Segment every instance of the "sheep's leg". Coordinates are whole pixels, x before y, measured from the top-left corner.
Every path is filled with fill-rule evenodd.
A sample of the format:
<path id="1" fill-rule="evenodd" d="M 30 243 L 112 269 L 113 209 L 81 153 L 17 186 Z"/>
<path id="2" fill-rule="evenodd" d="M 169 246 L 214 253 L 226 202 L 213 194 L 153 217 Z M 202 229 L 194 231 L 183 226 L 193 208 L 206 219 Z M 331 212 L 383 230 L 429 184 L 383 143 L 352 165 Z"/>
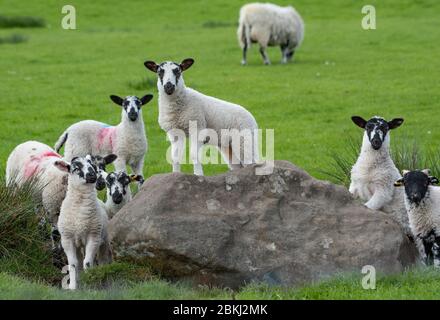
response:
<path id="1" fill-rule="evenodd" d="M 127 171 L 126 166 L 126 162 L 125 158 L 118 156 L 118 157 L 114 162 L 115 171 L 122 171 L 126 172 Z"/>
<path id="2" fill-rule="evenodd" d="M 248 64 L 247 63 L 247 51 L 248 47 L 247 42 L 246 40 L 243 47 L 243 56 L 241 64 L 244 65 Z"/>
<path id="3" fill-rule="evenodd" d="M 232 148 L 229 144 L 229 146 L 223 147 L 221 147 L 221 152 L 226 163 L 227 163 L 230 170 L 235 170 L 241 168 L 240 160 L 235 157 L 232 150 Z"/>
<path id="4" fill-rule="evenodd" d="M 131 168 L 134 173 L 135 174 L 143 177 L 144 157 L 143 159 L 143 157 L 133 164 L 130 165 Z M 143 181 L 139 181 L 137 184 L 139 191 L 140 186 L 142 185 Z"/>
<path id="5" fill-rule="evenodd" d="M 181 137 L 177 136 L 170 132 L 170 133 L 167 134 L 169 140 L 171 144 L 171 155 L 173 172 L 180 172 L 180 164 L 183 152 L 185 140 Z"/>
<path id="6" fill-rule="evenodd" d="M 284 64 L 288 62 L 288 56 L 287 58 L 288 50 L 288 46 L 285 44 L 284 44 L 280 46 L 282 55 L 281 63 Z"/>
<path id="7" fill-rule="evenodd" d="M 193 165 L 194 174 L 196 175 L 203 176 L 203 168 L 201 162 L 201 149 L 203 146 L 203 142 L 199 141 L 194 142 L 196 143 L 191 143 L 191 147 L 190 154 Z"/>
<path id="8" fill-rule="evenodd" d="M 76 248 L 73 240 L 67 240 L 62 238 L 61 242 L 67 257 L 69 269 L 69 287 L 67 287 L 71 290 L 75 290 L 77 287 L 78 264 L 78 261 L 76 252 Z"/>
<path id="9" fill-rule="evenodd" d="M 93 267 L 94 263 L 94 261 L 96 257 L 100 243 L 101 240 L 100 237 L 93 236 L 89 236 L 89 237 L 86 244 L 85 255 L 83 266 L 86 271 L 89 268 Z"/>
<path id="10" fill-rule="evenodd" d="M 365 207 L 366 206 L 371 209 L 375 210 L 379 210 L 380 209 L 386 204 L 392 200 L 393 193 L 392 195 L 393 190 L 391 186 L 389 189 L 383 188 L 376 189 L 373 195 L 369 201 L 365 203 Z"/>
<path id="11" fill-rule="evenodd" d="M 260 45 L 260 54 L 261 54 L 265 65 L 269 65 L 271 64 L 266 52 L 266 47 Z"/>

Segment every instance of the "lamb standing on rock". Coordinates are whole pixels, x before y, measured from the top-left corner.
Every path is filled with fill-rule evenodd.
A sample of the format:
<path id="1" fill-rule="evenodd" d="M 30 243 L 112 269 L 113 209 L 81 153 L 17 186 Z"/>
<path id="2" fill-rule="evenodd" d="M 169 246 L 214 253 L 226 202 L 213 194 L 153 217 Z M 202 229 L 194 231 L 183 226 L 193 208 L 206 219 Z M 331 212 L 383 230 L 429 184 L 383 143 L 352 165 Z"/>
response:
<path id="1" fill-rule="evenodd" d="M 182 72 L 188 69 L 194 63 L 194 59 L 185 59 L 179 64 L 170 61 L 164 62 L 159 65 L 152 61 L 147 61 L 143 64 L 150 70 L 158 75 L 157 83 L 159 94 L 159 125 L 166 132 L 171 143 L 171 155 L 173 163 L 173 172 L 180 172 L 181 153 L 185 142 L 175 136 L 175 129 L 182 130 L 188 138 L 191 122 L 195 122 L 197 126 L 197 141 L 192 140 L 190 152 L 196 175 L 203 175 L 203 170 L 200 161 L 200 150 L 204 144 L 209 144 L 219 148 L 230 169 L 236 169 L 258 161 L 258 126 L 253 115 L 240 105 L 234 104 L 212 97 L 205 95 L 185 86 Z M 229 131 L 249 133 L 246 144 L 243 137 L 238 137 L 238 147 L 233 135 Z M 209 137 L 199 138 L 199 131 L 210 132 Z"/>
<path id="2" fill-rule="evenodd" d="M 276 46 L 280 45 L 282 53 L 282 63 L 286 63 L 291 60 L 295 52 L 299 47 L 303 41 L 305 28 L 302 18 L 292 6 L 284 7 L 268 3 L 251 3 L 245 5 L 240 9 L 239 26 L 237 32 L 238 39 L 243 52 L 242 64 L 245 65 L 247 62 L 246 56 L 248 48 L 254 43 L 258 42 L 260 46 L 260 52 L 263 58 L 265 64 L 271 64 L 266 53 L 267 46 Z"/>
<path id="3" fill-rule="evenodd" d="M 123 171 L 119 172 L 112 172 L 107 174 L 105 178 L 107 189 L 107 198 L 105 203 L 100 200 L 100 203 L 106 211 L 109 219 L 111 219 L 124 205 L 132 200 L 132 196 L 129 184 L 135 181 L 143 183 L 143 177 L 138 175 L 131 175 L 129 176 Z"/>
<path id="4" fill-rule="evenodd" d="M 60 232 L 62 246 L 66 254 L 68 261 L 70 280 L 69 289 L 77 289 L 77 277 L 81 267 L 78 263 L 82 263 L 84 269 L 88 269 L 94 265 L 95 258 L 97 258 L 99 264 L 111 262 L 111 250 L 107 232 L 107 214 L 98 201 L 97 192 L 94 186 L 97 179 L 97 171 L 90 156 L 86 156 L 85 158 L 75 157 L 70 164 L 61 160 L 55 161 L 54 165 L 63 172 L 68 173 L 68 186 L 66 196 L 62 204 L 60 215 L 58 222 L 58 228 Z"/>
<path id="5" fill-rule="evenodd" d="M 122 118 L 121 123 L 116 126 L 111 126 L 97 121 L 89 120 L 81 121 L 70 126 L 61 136 L 58 140 L 55 146 L 55 150 L 59 151 L 65 143 L 65 159 L 70 162 L 72 158 L 80 156 L 83 157 L 89 154 L 103 156 L 113 152 L 118 157 L 114 163 L 116 171 L 126 171 L 126 164 L 130 165 L 134 173 L 138 175 L 142 175 L 144 159 L 147 149 L 147 141 L 142 114 L 142 106 L 146 104 L 152 99 L 153 95 L 146 95 L 140 99 L 134 96 L 129 96 L 124 99 L 114 95 L 110 97 L 114 103 L 122 106 Z"/>
<path id="6" fill-rule="evenodd" d="M 415 238 L 421 257 L 423 257 L 425 264 L 433 264 L 437 267 L 440 267 L 440 188 L 432 185 L 440 183 L 438 179 L 430 175 L 429 168 L 421 171 L 411 171 L 403 170 L 403 177 L 396 181 L 395 186 L 404 186 L 405 194 L 404 201 L 408 216 L 411 229 Z"/>
<path id="7" fill-rule="evenodd" d="M 402 202 L 403 196 L 401 191 L 393 187 L 395 181 L 401 177 L 399 172 L 390 156 L 390 136 L 389 131 L 398 127 L 403 123 L 403 119 L 397 118 L 387 122 L 387 121 L 380 117 L 374 117 L 367 121 L 358 116 L 353 116 L 352 121 L 358 126 L 364 129 L 363 141 L 360 154 L 351 171 L 351 182 L 349 190 L 354 197 L 366 201 L 365 206 L 374 210 L 381 210 L 389 214 L 398 222 L 399 222 L 409 236 L 411 236 L 411 231 L 409 227 L 407 214 Z"/>

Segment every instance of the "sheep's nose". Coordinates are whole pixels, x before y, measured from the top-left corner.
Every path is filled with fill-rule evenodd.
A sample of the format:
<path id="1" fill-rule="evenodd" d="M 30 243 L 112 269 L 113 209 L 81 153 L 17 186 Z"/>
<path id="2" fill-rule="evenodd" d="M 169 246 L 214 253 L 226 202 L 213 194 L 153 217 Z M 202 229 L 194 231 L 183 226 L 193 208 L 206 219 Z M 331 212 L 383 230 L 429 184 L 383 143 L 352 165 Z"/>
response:
<path id="1" fill-rule="evenodd" d="M 96 189 L 99 191 L 103 190 L 106 186 L 106 184 L 104 179 L 101 175 L 98 179 L 97 177 L 96 185 Z"/>
<path id="2" fill-rule="evenodd" d="M 129 119 L 132 121 L 133 121 L 137 120 L 138 116 L 137 112 L 134 111 L 130 111 L 128 114 Z"/>
<path id="3" fill-rule="evenodd" d="M 117 192 L 116 192 L 112 195 L 112 199 L 115 204 L 120 204 L 122 201 L 123 197 L 121 193 Z"/>
<path id="4" fill-rule="evenodd" d="M 86 175 L 86 182 L 89 183 L 96 183 L 97 179 L 96 173 L 92 172 L 88 172 Z"/>
<path id="5" fill-rule="evenodd" d="M 376 138 L 374 138 L 371 142 L 371 144 L 373 148 L 374 149 L 376 150 L 380 149 L 381 145 L 382 145 L 382 141 L 380 139 Z"/>
<path id="6" fill-rule="evenodd" d="M 167 94 L 170 95 L 174 92 L 175 88 L 175 85 L 170 82 L 168 82 L 164 85 L 164 89 Z"/>
<path id="7" fill-rule="evenodd" d="M 417 203 L 419 203 L 421 200 L 421 195 L 418 193 L 413 193 L 412 196 L 412 200 Z"/>

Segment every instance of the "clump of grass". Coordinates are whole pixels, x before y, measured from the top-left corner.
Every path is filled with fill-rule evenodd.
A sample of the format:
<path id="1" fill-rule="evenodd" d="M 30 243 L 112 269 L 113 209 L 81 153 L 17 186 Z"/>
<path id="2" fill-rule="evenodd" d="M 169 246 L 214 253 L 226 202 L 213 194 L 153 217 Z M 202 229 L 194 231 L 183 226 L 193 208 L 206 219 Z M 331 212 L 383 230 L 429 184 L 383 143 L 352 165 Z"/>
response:
<path id="1" fill-rule="evenodd" d="M 81 284 L 89 289 L 106 289 L 112 287 L 112 288 L 120 286 L 127 287 L 136 283 L 151 280 L 155 277 L 148 266 L 139 265 L 123 262 L 115 262 L 111 264 L 99 266 L 92 268 L 81 274 Z"/>
<path id="2" fill-rule="evenodd" d="M 14 35 L 4 37 L 0 37 L 0 44 L 13 44 L 22 43 L 27 41 L 27 37 L 17 34 L 12 34 Z"/>
<path id="3" fill-rule="evenodd" d="M 204 28 L 224 28 L 234 26 L 234 23 L 229 22 L 215 21 L 207 21 L 202 24 L 203 29 Z"/>
<path id="4" fill-rule="evenodd" d="M 50 238 L 50 229 L 44 218 L 44 214 L 40 194 L 35 179 L 32 179 L 20 187 L 14 185 L 6 186 L 4 175 L 0 179 L 0 271 L 6 272 L 50 283 L 56 278 L 57 271 L 52 265 Z"/>
<path id="5" fill-rule="evenodd" d="M 157 80 L 156 78 L 146 77 L 139 80 L 133 81 L 129 81 L 127 84 L 129 88 L 136 90 L 145 90 L 149 88 L 157 86 L 156 85 Z"/>
<path id="6" fill-rule="evenodd" d="M 440 175 L 440 152 L 431 150 L 425 151 L 420 148 L 420 144 L 416 140 L 404 137 L 394 139 L 391 148 L 391 157 L 399 171 L 406 170 L 412 170 L 430 168 L 432 174 L 436 176 Z M 358 137 L 348 136 L 343 140 L 344 149 L 340 152 L 331 152 L 330 155 L 332 161 L 327 169 L 319 171 L 329 177 L 333 182 L 347 186 L 350 184 L 350 177 L 351 169 L 358 157 L 360 152 L 361 142 Z"/>
<path id="7" fill-rule="evenodd" d="M 43 27 L 47 26 L 45 20 L 39 17 L 25 16 L 18 16 L 12 17 L 1 15 L 0 16 L 0 28 L 34 28 Z"/>

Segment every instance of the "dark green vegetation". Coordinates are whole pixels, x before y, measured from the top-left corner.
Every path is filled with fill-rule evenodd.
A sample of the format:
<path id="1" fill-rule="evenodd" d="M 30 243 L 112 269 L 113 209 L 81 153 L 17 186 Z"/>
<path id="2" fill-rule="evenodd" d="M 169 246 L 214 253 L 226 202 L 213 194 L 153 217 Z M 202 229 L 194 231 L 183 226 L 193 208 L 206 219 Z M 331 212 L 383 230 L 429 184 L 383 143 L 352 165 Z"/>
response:
<path id="1" fill-rule="evenodd" d="M 77 10 L 77 30 L 62 30 L 61 4 L 57 1 L 4 0 L 1 5 L 0 39 L 9 39 L 0 48 L 0 95 L 1 131 L 0 163 L 4 166 L 8 155 L 17 144 L 32 139 L 52 145 L 67 126 L 79 120 L 94 119 L 114 124 L 120 121 L 120 109 L 108 99 L 109 94 L 128 95 L 157 94 L 154 77 L 142 66 L 145 60 L 180 60 L 187 57 L 195 57 L 196 63 L 185 75 L 186 84 L 202 92 L 246 106 L 255 116 L 261 128 L 275 129 L 275 158 L 291 161 L 319 178 L 330 178 L 326 172 L 332 172 L 331 181 L 347 183 L 347 172 L 356 157 L 362 133 L 350 120 L 351 115 L 395 117 L 405 117 L 404 125 L 392 133 L 393 155 L 399 168 L 411 169 L 429 166 L 438 174 L 438 146 L 440 138 L 438 107 L 440 68 L 439 18 L 440 4 L 437 0 L 409 0 L 367 1 L 377 9 L 377 30 L 367 31 L 361 28 L 361 8 L 366 3 L 348 0 L 296 0 L 292 2 L 306 21 L 305 41 L 290 65 L 279 65 L 280 51 L 277 47 L 268 50 L 273 66 L 263 66 L 256 46 L 250 50 L 248 67 L 240 66 L 241 55 L 236 38 L 238 10 L 245 1 L 191 1 L 152 1 L 134 0 L 122 3 L 116 0 L 103 2 L 76 0 L 70 2 Z M 93 270 L 84 277 L 85 290 L 77 293 L 63 292 L 46 284 L 58 283 L 61 276 L 51 268 L 45 245 L 30 202 L 8 198 L 7 203 L 18 203 L 12 211 L 1 204 L 0 246 L 8 246 L 0 252 L 0 270 L 17 276 L 0 273 L 0 298 L 231 298 L 231 292 L 204 289 L 192 290 L 184 284 L 172 285 L 149 273 L 147 268 L 122 263 Z M 429 269 L 378 279 L 376 291 L 364 291 L 360 285 L 361 275 L 339 278 L 298 290 L 249 286 L 236 294 L 236 298 L 337 298 L 437 298 L 440 279 L 435 271 Z M 150 146 L 144 169 L 145 176 L 172 171 L 164 156 L 169 144 L 157 123 L 157 100 L 155 99 L 143 111 Z M 225 171 L 227 166 L 205 166 L 206 175 Z M 192 172 L 191 165 L 186 165 L 184 171 Z M 333 168 L 335 156 L 339 163 Z M 10 240 L 3 242 L 4 233 Z M 283 5 L 291 1 L 278 1 Z"/>

